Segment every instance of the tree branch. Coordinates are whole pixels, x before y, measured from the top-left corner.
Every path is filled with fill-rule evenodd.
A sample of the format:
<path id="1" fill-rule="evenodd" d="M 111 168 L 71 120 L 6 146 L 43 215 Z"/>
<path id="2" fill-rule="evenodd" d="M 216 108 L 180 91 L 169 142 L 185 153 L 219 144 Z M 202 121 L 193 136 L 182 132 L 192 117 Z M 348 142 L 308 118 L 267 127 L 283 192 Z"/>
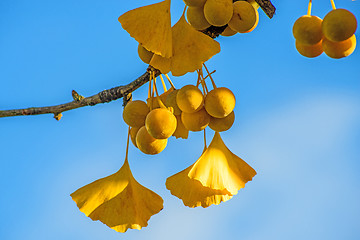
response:
<path id="1" fill-rule="evenodd" d="M 100 103 L 104 103 L 119 99 L 124 97 L 124 103 L 129 100 L 130 94 L 144 84 L 149 81 L 149 70 L 141 76 L 127 85 L 115 87 L 98 93 L 98 94 L 88 97 L 84 98 L 78 95 L 73 90 L 73 95 L 74 101 L 63 104 L 53 106 L 41 107 L 34 107 L 23 109 L 4 110 L 0 110 L 0 118 L 4 117 L 19 116 L 36 115 L 53 113 L 56 120 L 60 120 L 62 112 L 68 111 L 74 109 L 86 106 L 92 106 Z M 273 5 L 270 0 L 255 0 L 270 19 L 274 14 L 276 9 Z M 220 27 L 214 27 L 212 26 L 201 32 L 203 32 L 213 38 L 217 37 L 225 28 L 227 25 Z M 161 73 L 157 69 L 151 68 L 155 72 L 155 76 L 157 76 Z"/>

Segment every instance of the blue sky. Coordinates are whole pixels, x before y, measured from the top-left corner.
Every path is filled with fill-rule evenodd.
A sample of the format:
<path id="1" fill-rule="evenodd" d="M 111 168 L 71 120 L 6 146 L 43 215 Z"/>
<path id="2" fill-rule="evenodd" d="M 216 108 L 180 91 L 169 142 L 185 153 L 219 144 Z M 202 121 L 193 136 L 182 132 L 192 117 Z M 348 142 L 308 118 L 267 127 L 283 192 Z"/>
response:
<path id="1" fill-rule="evenodd" d="M 61 121 L 57 122 L 50 115 L 4 118 L 0 119 L 0 189 L 0 240 L 89 239 L 215 239 L 224 238 L 250 240 L 281 239 L 359 239 L 360 193 L 360 55 L 358 47 L 350 57 L 338 60 L 330 59 L 324 54 L 314 59 L 304 58 L 296 52 L 291 31 L 292 25 L 296 19 L 307 12 L 307 1 L 274 1 L 278 13 L 270 21 L 261 10 L 259 25 L 252 33 L 218 38 L 222 48 L 221 53 L 212 58 L 207 64 L 210 69 L 216 69 L 214 76 L 217 85 L 229 87 L 237 98 L 235 125 L 221 136 L 230 149 L 256 169 L 258 175 L 231 200 L 218 206 L 192 209 L 186 207 L 164 187 L 166 178 L 195 162 L 202 150 L 202 133 L 190 133 L 188 140 L 170 139 L 167 148 L 157 156 L 146 156 L 131 146 L 129 154 L 130 165 L 135 178 L 142 184 L 162 196 L 164 200 L 164 209 L 150 219 L 149 226 L 140 230 L 129 230 L 124 234 L 118 233 L 99 222 L 93 222 L 79 211 L 69 194 L 82 186 L 117 171 L 124 161 L 127 127 L 122 119 L 122 100 L 63 113 Z M 52 105 L 71 101 L 71 90 L 76 89 L 81 95 L 90 96 L 104 89 L 125 84 L 141 75 L 147 67 L 137 56 L 137 43 L 121 27 L 116 18 L 126 11 L 153 2 L 148 0 L 128 2 L 111 0 L 106 1 L 82 0 L 47 1 L 1 0 L 0 5 L 0 110 L 6 109 Z M 338 8 L 347 8 L 360 20 L 360 1 L 335 1 Z M 313 1 L 313 14 L 323 18 L 331 8 L 330 1 Z M 181 77 L 171 77 L 177 87 L 196 82 L 194 73 Z M 180 15 L 184 6 L 181 0 L 172 0 L 173 25 Z M 146 99 L 147 87 L 142 87 L 134 93 L 134 99 Z M 213 136 L 209 130 L 208 140 Z"/>

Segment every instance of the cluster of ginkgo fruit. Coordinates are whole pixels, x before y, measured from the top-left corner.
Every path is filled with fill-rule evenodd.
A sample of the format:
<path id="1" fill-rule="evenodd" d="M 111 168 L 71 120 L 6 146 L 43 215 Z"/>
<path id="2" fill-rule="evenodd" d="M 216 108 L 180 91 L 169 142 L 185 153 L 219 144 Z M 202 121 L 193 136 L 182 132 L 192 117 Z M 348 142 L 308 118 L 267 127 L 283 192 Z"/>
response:
<path id="1" fill-rule="evenodd" d="M 253 0 L 244 1 L 222 0 L 184 0 L 185 4 L 188 6 L 186 14 L 187 19 L 191 26 L 198 30 L 204 30 L 211 26 L 221 27 L 227 25 L 227 26 L 221 35 L 226 36 L 231 36 L 237 33 L 248 33 L 255 29 L 259 20 L 259 15 L 257 10 L 260 6 Z"/>
<path id="2" fill-rule="evenodd" d="M 141 100 L 130 101 L 125 107 L 123 113 L 123 119 L 130 127 L 130 133 L 131 139 L 134 145 L 145 154 L 157 154 L 164 150 L 167 144 L 167 139 L 172 136 L 183 138 L 187 139 L 189 131 L 197 132 L 204 130 L 208 125 L 213 131 L 220 132 L 230 129 L 234 122 L 235 116 L 233 110 L 235 106 L 235 97 L 231 90 L 225 87 L 216 87 L 210 72 L 208 75 L 212 82 L 214 89 L 209 92 L 201 68 L 198 72 L 198 78 L 197 85 L 186 85 L 179 89 L 176 89 L 168 76 L 167 77 L 172 86 L 168 91 L 161 76 L 164 88 L 164 93 L 159 96 L 156 84 L 156 79 L 152 73 L 151 80 L 149 84 L 149 97 L 146 102 Z M 202 91 L 198 88 L 202 85 Z"/>
<path id="3" fill-rule="evenodd" d="M 326 15 L 323 20 L 317 16 L 311 15 L 311 9 L 312 1 L 310 0 L 308 10 L 308 14 L 301 17 L 296 20 L 293 26 L 293 34 L 295 38 L 295 43 L 297 51 L 302 55 L 306 57 L 313 58 L 319 56 L 324 52 L 329 57 L 337 59 L 349 56 L 355 50 L 356 42 L 355 32 L 357 28 L 357 21 L 355 16 L 349 11 L 345 9 L 336 9 L 334 2 L 331 0 L 333 10 Z"/>

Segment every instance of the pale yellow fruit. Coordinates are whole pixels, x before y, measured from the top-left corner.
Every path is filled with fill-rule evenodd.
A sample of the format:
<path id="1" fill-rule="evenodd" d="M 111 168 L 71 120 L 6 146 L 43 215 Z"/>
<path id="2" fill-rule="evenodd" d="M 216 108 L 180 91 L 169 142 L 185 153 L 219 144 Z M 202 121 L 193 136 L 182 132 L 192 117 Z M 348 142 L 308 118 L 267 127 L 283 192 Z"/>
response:
<path id="1" fill-rule="evenodd" d="M 204 14 L 206 19 L 211 25 L 218 26 L 223 26 L 227 24 L 229 24 L 228 23 L 232 17 L 233 13 L 233 4 L 232 0 L 207 0 L 204 6 Z"/>
<path id="2" fill-rule="evenodd" d="M 204 15 L 203 7 L 188 7 L 186 14 L 187 19 L 191 26 L 197 30 L 203 30 L 211 26 L 211 24 L 207 22 L 207 21 Z"/>
<path id="3" fill-rule="evenodd" d="M 220 35 L 225 36 L 232 36 L 236 34 L 237 32 L 233 30 L 232 30 L 228 25 L 225 29 Z"/>
<path id="4" fill-rule="evenodd" d="M 322 28 L 322 19 L 316 16 L 314 16 L 304 15 L 296 20 L 293 26 L 293 35 L 298 42 L 305 45 L 313 45 L 319 43 L 323 37 Z"/>
<path id="5" fill-rule="evenodd" d="M 184 0 L 185 4 L 190 7 L 200 7 L 204 6 L 204 5 L 206 1 L 207 0 Z"/>
<path id="6" fill-rule="evenodd" d="M 149 112 L 149 108 L 145 102 L 140 100 L 136 100 L 134 101 L 130 101 L 125 107 L 123 111 L 123 118 L 126 124 L 127 124 L 132 127 L 139 127 L 144 126 L 146 117 Z"/>
<path id="7" fill-rule="evenodd" d="M 341 58 L 346 57 L 352 54 L 356 47 L 356 38 L 353 34 L 350 38 L 344 41 L 338 42 L 334 42 L 324 38 L 322 44 L 323 49 L 326 55 L 332 58 L 338 59 Z"/>
<path id="8" fill-rule="evenodd" d="M 322 42 L 323 41 L 318 42 L 317 44 L 311 45 L 306 45 L 299 43 L 296 39 L 295 44 L 296 48 L 299 53 L 304 56 L 309 58 L 313 58 L 318 56 L 322 54 L 323 53 Z"/>
<path id="9" fill-rule="evenodd" d="M 136 127 L 131 127 L 130 130 L 130 137 L 132 142 L 135 147 L 137 147 L 136 141 L 136 137 L 137 133 L 140 128 Z"/>
<path id="10" fill-rule="evenodd" d="M 191 131 L 200 131 L 206 128 L 208 125 L 210 121 L 210 116 L 203 107 L 199 111 L 192 113 L 190 113 L 182 112 L 181 117 L 181 119 L 186 129 L 187 129 Z"/>
<path id="11" fill-rule="evenodd" d="M 149 64 L 152 57 L 153 57 L 153 53 L 144 48 L 140 43 L 138 46 L 138 54 L 140 58 L 144 63 Z"/>
<path id="12" fill-rule="evenodd" d="M 172 112 L 165 108 L 156 108 L 158 109 L 154 109 L 147 115 L 145 123 L 146 128 L 149 134 L 153 137 L 157 139 L 166 139 L 170 137 L 174 132 L 176 129 L 177 120 L 176 119 Z"/>
<path id="13" fill-rule="evenodd" d="M 245 1 L 238 1 L 233 3 L 233 15 L 231 19 L 228 24 L 231 29 L 236 31 L 240 33 L 243 33 L 252 31 L 256 26 L 258 22 L 258 14 L 257 10 L 255 10 L 251 4 Z"/>
<path id="14" fill-rule="evenodd" d="M 223 118 L 217 118 L 211 117 L 210 121 L 209 126 L 212 130 L 219 132 L 226 131 L 229 129 L 230 129 L 234 122 L 235 118 L 235 115 L 233 110 L 229 115 Z"/>
<path id="15" fill-rule="evenodd" d="M 192 85 L 186 85 L 179 90 L 177 94 L 176 99 L 177 104 L 181 111 L 189 113 L 195 112 L 199 110 L 203 106 L 204 98 L 202 93 L 196 86 Z"/>
<path id="16" fill-rule="evenodd" d="M 177 126 L 175 131 L 172 136 L 176 137 L 177 138 L 181 138 L 186 139 L 188 138 L 189 130 L 185 128 L 184 124 L 182 122 L 181 117 L 182 116 L 178 115 L 176 116 L 175 116 L 177 120 Z"/>
<path id="17" fill-rule="evenodd" d="M 157 154 L 164 150 L 167 144 L 167 139 L 157 139 L 152 137 L 147 131 L 145 125 L 138 130 L 136 137 L 136 142 L 137 146 L 143 153 L 152 155 Z"/>
<path id="18" fill-rule="evenodd" d="M 228 90 L 230 89 L 223 87 L 219 87 L 221 88 L 216 88 L 212 90 L 206 95 L 205 102 L 205 108 L 208 113 L 209 114 L 214 117 L 219 118 L 223 118 L 230 114 L 233 110 L 235 106 L 235 97 L 231 90 Z"/>
<path id="19" fill-rule="evenodd" d="M 325 37 L 329 40 L 334 42 L 338 42 L 343 41 L 350 38 L 355 32 L 357 27 L 357 21 L 355 16 L 349 11 L 345 9 L 334 9 L 327 14 L 324 18 L 322 25 L 322 30 Z"/>
<path id="20" fill-rule="evenodd" d="M 168 94 L 166 99 L 165 104 L 166 107 L 170 107 L 173 108 L 173 114 L 175 115 L 179 115 L 181 114 L 181 110 L 178 106 L 176 101 L 176 97 L 179 90 L 177 89 L 173 91 L 169 94 Z"/>

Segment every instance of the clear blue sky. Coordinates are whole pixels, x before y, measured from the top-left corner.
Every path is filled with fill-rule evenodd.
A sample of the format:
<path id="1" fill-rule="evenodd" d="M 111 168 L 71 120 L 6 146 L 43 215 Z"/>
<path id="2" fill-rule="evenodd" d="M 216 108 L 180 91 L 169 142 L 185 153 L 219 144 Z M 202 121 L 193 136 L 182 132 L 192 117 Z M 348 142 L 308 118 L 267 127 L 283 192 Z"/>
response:
<path id="1" fill-rule="evenodd" d="M 360 238 L 360 51 L 358 46 L 353 55 L 336 61 L 324 55 L 314 59 L 304 58 L 296 52 L 291 31 L 292 25 L 296 19 L 307 12 L 308 1 L 273 1 L 278 12 L 270 21 L 261 10 L 259 25 L 252 33 L 218 38 L 222 51 L 208 62 L 208 67 L 217 70 L 214 76 L 218 86 L 226 86 L 233 90 L 237 100 L 235 123 L 231 130 L 222 134 L 223 140 L 231 150 L 255 168 L 259 174 L 231 200 L 218 206 L 192 209 L 186 207 L 164 187 L 166 178 L 192 164 L 202 152 L 201 133 L 191 133 L 188 140 L 171 139 L 163 152 L 155 156 L 146 156 L 131 146 L 129 157 L 131 169 L 137 181 L 164 197 L 164 209 L 150 219 L 149 226 L 140 230 L 129 230 L 124 234 L 118 233 L 99 222 L 93 222 L 79 211 L 69 195 L 78 188 L 118 170 L 124 161 L 127 127 L 122 119 L 122 100 L 66 112 L 58 123 L 50 115 L 4 118 L 0 119 L 0 240 L 143 239 L 190 239 L 292 240 L 317 239 L 336 240 L 340 239 L 353 240 Z M 122 29 L 116 18 L 126 11 L 155 1 L 35 0 L 0 0 L 0 109 L 5 109 L 52 105 L 71 101 L 71 90 L 76 89 L 81 95 L 90 96 L 104 89 L 125 84 L 141 75 L 147 67 L 137 56 L 137 43 Z M 360 21 L 360 1 L 337 0 L 337 7 L 351 10 Z M 313 14 L 323 18 L 331 8 L 330 1 L 315 1 L 313 5 Z M 195 82 L 197 76 L 190 74 L 172 80 L 178 87 Z M 173 24 L 181 14 L 183 6 L 182 0 L 172 0 Z M 134 99 L 146 99 L 146 86 L 134 92 Z"/>

